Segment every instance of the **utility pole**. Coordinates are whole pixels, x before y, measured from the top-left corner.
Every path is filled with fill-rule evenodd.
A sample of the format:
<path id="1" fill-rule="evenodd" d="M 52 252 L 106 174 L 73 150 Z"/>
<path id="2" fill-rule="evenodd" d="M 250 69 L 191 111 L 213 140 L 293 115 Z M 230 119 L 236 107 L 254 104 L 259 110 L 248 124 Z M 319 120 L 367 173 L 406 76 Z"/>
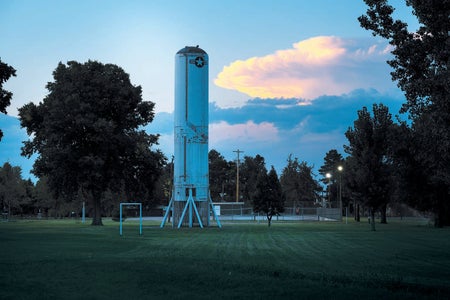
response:
<path id="1" fill-rule="evenodd" d="M 234 151 L 232 151 L 237 153 L 237 165 L 236 163 L 237 168 L 236 185 L 236 202 L 239 202 L 239 170 L 240 158 L 239 154 L 245 152 L 238 149 Z"/>
<path id="2" fill-rule="evenodd" d="M 342 215 L 343 217 L 342 208 L 342 176 L 340 172 L 339 174 L 339 202 L 340 210 L 341 222 L 342 220 Z"/>

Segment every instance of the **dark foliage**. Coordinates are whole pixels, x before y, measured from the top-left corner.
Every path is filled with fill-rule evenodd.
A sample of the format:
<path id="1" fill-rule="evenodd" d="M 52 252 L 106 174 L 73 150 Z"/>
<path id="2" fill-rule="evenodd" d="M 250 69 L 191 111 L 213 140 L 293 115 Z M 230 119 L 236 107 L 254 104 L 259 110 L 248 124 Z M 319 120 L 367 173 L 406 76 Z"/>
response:
<path id="1" fill-rule="evenodd" d="M 283 192 L 285 195 L 287 205 L 291 205 L 293 207 L 311 207 L 320 200 L 320 195 L 322 188 L 315 178 L 312 170 L 314 166 L 308 166 L 306 162 L 299 162 L 298 158 L 292 159 L 292 154 L 288 158 L 286 167 L 283 170 L 280 178 L 280 182 Z"/>
<path id="2" fill-rule="evenodd" d="M 244 157 L 244 161 L 240 167 L 240 181 L 242 182 L 242 186 L 241 190 L 244 197 L 244 202 L 251 205 L 255 198 L 258 191 L 257 186 L 258 177 L 262 174 L 267 174 L 267 170 L 265 166 L 265 158 L 258 154 L 255 157 L 247 156 Z"/>
<path id="3" fill-rule="evenodd" d="M 2 113 L 6 114 L 6 108 L 10 105 L 12 96 L 13 94 L 9 91 L 3 89 L 3 84 L 10 79 L 11 76 L 16 76 L 16 70 L 12 67 L 1 61 L 1 58 L 0 60 L 0 113 Z M 3 133 L 0 128 L 0 142 L 2 138 L 3 137 Z"/>
<path id="4" fill-rule="evenodd" d="M 271 224 L 272 217 L 284 211 L 284 207 L 285 197 L 282 191 L 281 185 L 277 174 L 275 170 L 272 165 L 272 167 L 268 174 L 263 172 L 258 175 L 256 186 L 256 193 L 253 199 L 253 208 L 255 213 L 261 212 L 265 213 L 267 217 L 269 228 Z"/>
<path id="5" fill-rule="evenodd" d="M 236 173 L 235 168 L 228 162 L 225 159 L 216 149 L 210 150 L 208 155 L 209 163 L 209 178 L 210 190 L 211 196 L 214 201 L 231 200 L 230 196 L 232 196 L 230 192 L 234 190 Z"/>
<path id="6" fill-rule="evenodd" d="M 39 105 L 29 103 L 19 109 L 21 124 L 33 138 L 25 142 L 22 151 L 24 155 L 29 157 L 35 153 L 39 154 L 34 164 L 33 173 L 39 177 L 46 176 L 50 188 L 55 194 L 56 198 L 71 198 L 80 191 L 94 208 L 93 225 L 101 225 L 101 195 L 108 190 L 115 191 L 124 191 L 130 199 L 148 199 L 154 183 L 158 178 L 164 159 L 163 153 L 154 151 L 149 148 L 157 142 L 158 136 L 147 134 L 139 128 L 153 120 L 154 103 L 142 101 L 142 87 L 132 85 L 127 74 L 119 66 L 92 61 L 82 64 L 71 60 L 66 64 L 60 63 L 53 74 L 54 81 L 47 84 L 49 93 Z"/>
<path id="7" fill-rule="evenodd" d="M 372 229 L 375 231 L 374 212 L 389 202 L 392 189 L 391 181 L 393 172 L 392 161 L 392 156 L 389 151 L 389 146 L 392 140 L 391 135 L 394 125 L 390 114 L 387 107 L 381 104 L 374 104 L 373 109 L 373 117 L 365 106 L 358 113 L 358 119 L 355 120 L 353 128 L 349 128 L 345 134 L 350 144 L 343 147 L 349 155 L 346 166 L 347 177 L 351 177 L 348 188 L 352 190 L 355 196 L 366 206 L 370 208 L 372 220 Z"/>
<path id="8" fill-rule="evenodd" d="M 408 23 L 393 18 L 394 8 L 385 0 L 364 0 L 368 6 L 367 14 L 359 17 L 361 26 L 376 35 L 383 37 L 394 47 L 392 53 L 395 57 L 387 63 L 393 68 L 392 78 L 404 92 L 407 100 L 402 109 L 403 112 L 408 112 L 412 121 L 410 140 L 406 142 L 410 147 L 402 163 L 412 162 L 409 168 L 411 176 L 414 168 L 418 168 L 420 173 L 416 178 L 420 178 L 420 185 L 415 186 L 416 179 L 411 178 L 408 186 L 417 191 L 419 199 L 411 200 L 419 207 L 429 207 L 435 213 L 435 226 L 450 225 L 450 85 L 450 41 L 449 37 L 450 27 L 450 0 L 434 0 L 430 1 L 410 0 L 405 1 L 411 7 L 421 26 L 416 32 L 408 31 Z"/>

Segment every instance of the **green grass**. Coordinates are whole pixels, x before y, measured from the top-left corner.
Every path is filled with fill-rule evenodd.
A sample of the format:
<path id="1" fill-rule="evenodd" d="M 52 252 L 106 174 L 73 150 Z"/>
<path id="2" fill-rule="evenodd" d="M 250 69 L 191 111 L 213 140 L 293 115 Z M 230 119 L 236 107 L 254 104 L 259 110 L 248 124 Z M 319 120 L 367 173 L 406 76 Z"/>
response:
<path id="1" fill-rule="evenodd" d="M 377 232 L 371 232 L 367 223 L 352 223 L 347 224 L 322 222 L 276 223 L 269 229 L 266 224 L 224 224 L 224 228 L 160 229 L 156 223 L 144 223 L 144 235 L 139 237 L 137 223 L 126 220 L 124 228 L 124 237 L 119 236 L 118 223 L 106 220 L 104 227 L 94 227 L 74 221 L 41 221 L 0 222 L 0 299 L 213 299 L 448 299 L 450 292 L 450 228 L 436 229 L 422 223 L 403 221 L 394 221 L 386 225 L 377 224 Z"/>

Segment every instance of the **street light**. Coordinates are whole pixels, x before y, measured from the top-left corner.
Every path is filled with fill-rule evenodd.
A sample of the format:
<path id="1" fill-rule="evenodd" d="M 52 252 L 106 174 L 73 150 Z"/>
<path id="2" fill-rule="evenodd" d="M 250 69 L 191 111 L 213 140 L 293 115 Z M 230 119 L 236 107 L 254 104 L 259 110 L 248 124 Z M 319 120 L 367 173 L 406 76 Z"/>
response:
<path id="1" fill-rule="evenodd" d="M 328 187 L 327 185 L 328 193 L 328 198 L 329 204 L 331 207 L 331 202 L 330 187 L 331 179 L 332 175 L 330 173 L 326 173 L 326 178 L 328 178 Z"/>
<path id="2" fill-rule="evenodd" d="M 342 166 L 338 166 L 337 168 L 339 173 L 339 197 L 340 205 L 340 209 L 341 221 L 342 219 L 342 176 L 343 168 Z"/>

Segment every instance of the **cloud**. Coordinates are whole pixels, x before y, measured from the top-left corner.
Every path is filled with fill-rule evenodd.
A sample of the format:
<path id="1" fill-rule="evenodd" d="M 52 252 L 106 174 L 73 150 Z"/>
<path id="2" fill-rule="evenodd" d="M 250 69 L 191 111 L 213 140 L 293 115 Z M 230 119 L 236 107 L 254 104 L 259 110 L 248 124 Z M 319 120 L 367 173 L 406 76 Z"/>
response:
<path id="1" fill-rule="evenodd" d="M 245 123 L 234 124 L 232 125 L 225 121 L 210 124 L 209 128 L 210 134 L 210 143 L 214 148 L 214 145 L 231 142 L 236 144 L 241 143 L 265 143 L 277 141 L 279 132 L 272 122 L 264 122 L 257 124 L 251 120 L 250 120 Z"/>
<path id="2" fill-rule="evenodd" d="M 302 106 L 302 99 L 291 98 L 287 99 L 256 99 L 248 100 L 242 107 L 222 108 L 215 103 L 210 103 L 210 148 L 216 149 L 228 160 L 236 159 L 234 150 L 239 149 L 245 151 L 244 155 L 254 156 L 259 154 L 265 157 L 268 168 L 273 164 L 279 173 L 286 164 L 286 159 L 290 153 L 318 169 L 323 163 L 324 156 L 330 149 L 336 149 L 344 155 L 343 145 L 347 143 L 345 133 L 357 118 L 357 111 L 365 106 L 371 109 L 373 103 L 382 103 L 388 106 L 393 115 L 397 114 L 405 98 L 399 94 L 393 95 L 379 92 L 373 89 L 357 89 L 347 94 L 336 96 L 323 96 L 312 99 L 310 105 Z"/>
<path id="3" fill-rule="evenodd" d="M 343 154 L 343 145 L 347 143 L 345 133 L 357 117 L 357 111 L 365 106 L 371 109 L 373 103 L 382 103 L 388 106 L 390 111 L 393 115 L 397 114 L 404 100 L 401 93 L 394 95 L 379 92 L 375 90 L 358 89 L 344 95 L 336 96 L 323 96 L 312 99 L 310 105 L 302 106 L 302 99 L 291 98 L 287 99 L 264 99 L 260 98 L 248 100 L 242 107 L 222 108 L 215 103 L 210 103 L 209 112 L 209 148 L 218 150 L 229 162 L 236 158 L 235 149 L 246 151 L 242 154 L 254 157 L 257 153 L 265 158 L 267 167 L 274 165 L 279 174 L 286 165 L 286 160 L 289 154 L 315 166 L 316 170 L 322 165 L 325 154 L 332 149 L 336 149 Z M 29 177 L 29 170 L 34 159 L 28 160 L 20 156 L 21 141 L 26 140 L 27 136 L 25 130 L 20 128 L 20 124 L 17 118 L 0 114 L 0 125 L 5 135 L 0 144 L 0 165 L 7 161 L 14 165 L 20 165 L 23 169 L 25 178 Z M 155 115 L 154 121 L 145 127 L 146 132 L 154 134 L 160 134 L 159 145 L 154 145 L 152 149 L 160 149 L 165 154 L 169 161 L 174 152 L 173 113 L 160 112 Z"/>
<path id="4" fill-rule="evenodd" d="M 309 104 L 311 100 L 323 95 L 341 95 L 358 88 L 374 88 L 381 90 L 393 87 L 389 77 L 389 70 L 385 63 L 390 53 L 390 48 L 384 44 L 377 44 L 367 40 L 353 40 L 332 36 L 319 36 L 295 43 L 291 49 L 279 50 L 274 53 L 261 57 L 253 57 L 246 60 L 238 60 L 223 68 L 214 81 L 217 86 L 242 92 L 254 98 L 296 98 L 303 99 L 303 104 Z"/>

